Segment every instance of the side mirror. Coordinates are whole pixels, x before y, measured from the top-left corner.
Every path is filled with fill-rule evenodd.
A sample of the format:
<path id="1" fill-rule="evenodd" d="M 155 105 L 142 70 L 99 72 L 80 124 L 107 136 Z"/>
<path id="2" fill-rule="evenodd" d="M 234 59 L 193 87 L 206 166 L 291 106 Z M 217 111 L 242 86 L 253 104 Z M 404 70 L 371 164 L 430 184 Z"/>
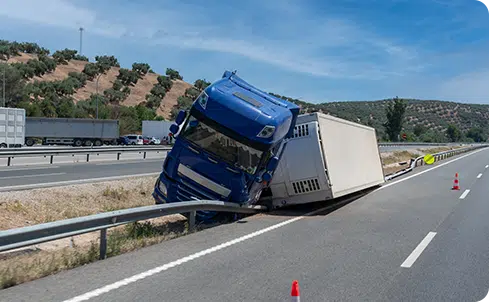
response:
<path id="1" fill-rule="evenodd" d="M 263 174 L 262 179 L 262 180 L 267 182 L 271 181 L 272 177 L 272 175 L 268 172 L 267 172 Z"/>
<path id="2" fill-rule="evenodd" d="M 269 159 L 266 169 L 267 167 L 267 171 L 274 171 L 277 167 L 279 162 L 279 158 L 276 156 L 274 156 Z"/>
<path id="3" fill-rule="evenodd" d="M 172 134 L 175 135 L 177 132 L 178 134 L 179 128 L 180 127 L 176 124 L 172 124 L 170 127 L 170 129 L 169 129 Z"/>
<path id="4" fill-rule="evenodd" d="M 184 121 L 186 116 L 186 111 L 184 110 L 180 110 L 177 116 L 175 121 L 177 125 L 181 125 Z"/>

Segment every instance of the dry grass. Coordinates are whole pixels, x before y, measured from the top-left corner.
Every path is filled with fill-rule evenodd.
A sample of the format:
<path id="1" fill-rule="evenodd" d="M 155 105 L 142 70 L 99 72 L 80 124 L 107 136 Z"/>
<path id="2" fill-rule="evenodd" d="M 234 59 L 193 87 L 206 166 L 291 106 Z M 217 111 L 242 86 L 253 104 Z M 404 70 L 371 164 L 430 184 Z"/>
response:
<path id="1" fill-rule="evenodd" d="M 0 289 L 9 287 L 57 273 L 63 270 L 73 268 L 99 260 L 99 247 L 98 238 L 93 238 L 95 239 L 85 244 L 49 251 L 37 250 L 20 253 L 16 255 L 4 256 L 4 260 L 0 258 Z M 107 257 L 111 257 L 184 235 L 188 232 L 188 227 L 186 221 L 180 220 L 173 222 L 167 221 L 163 223 L 151 222 L 135 223 L 109 230 L 107 240 Z"/>
<path id="2" fill-rule="evenodd" d="M 0 230 L 20 227 L 28 225 L 48 222 L 121 209 L 130 208 L 154 204 L 154 200 L 151 195 L 156 177 L 143 177 L 141 178 L 133 178 L 115 181 L 76 185 L 65 187 L 35 189 L 27 191 L 7 192 L 0 193 Z"/>
<path id="3" fill-rule="evenodd" d="M 144 101 L 146 95 L 150 92 L 157 80 L 158 74 L 148 74 L 141 79 L 134 86 L 130 87 L 131 92 L 127 98 L 122 104 L 126 106 L 134 106 Z M 184 95 L 185 90 L 193 86 L 185 81 L 175 80 L 171 89 L 166 95 L 156 113 L 166 119 L 169 119 L 172 108 L 176 105 L 178 97 Z M 75 60 L 71 60 L 65 65 L 58 65 L 54 72 L 50 73 L 46 73 L 43 77 L 36 77 L 30 80 L 49 81 L 62 80 L 68 77 L 69 72 L 82 72 L 87 62 Z M 111 88 L 121 68 L 113 67 L 99 78 L 98 91 L 102 94 L 104 90 Z M 76 102 L 82 100 L 88 99 L 91 95 L 96 93 L 96 79 L 87 82 L 86 86 L 77 90 L 73 97 Z M 8 61 L 9 63 L 20 62 L 25 63 L 30 59 L 38 57 L 35 55 L 22 53 L 20 56 L 11 57 Z"/>
<path id="4" fill-rule="evenodd" d="M 395 151 L 393 152 L 389 152 L 383 153 L 382 160 L 382 162 L 384 166 L 388 166 L 399 162 L 408 161 L 412 158 L 416 157 L 420 155 L 421 154 L 417 152 L 407 151 Z"/>

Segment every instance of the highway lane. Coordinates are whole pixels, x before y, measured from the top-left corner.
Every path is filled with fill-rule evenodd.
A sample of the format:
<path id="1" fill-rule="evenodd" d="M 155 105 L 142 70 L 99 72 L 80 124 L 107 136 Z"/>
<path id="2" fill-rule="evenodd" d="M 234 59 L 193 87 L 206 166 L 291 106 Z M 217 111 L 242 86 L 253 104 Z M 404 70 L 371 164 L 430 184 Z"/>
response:
<path id="1" fill-rule="evenodd" d="M 459 198 L 463 198 L 454 208 L 452 212 L 434 229 L 429 231 L 435 234 L 432 240 L 413 265 L 403 273 L 398 275 L 395 280 L 382 296 L 382 301 L 480 301 L 488 294 L 489 288 L 489 201 L 488 197 L 489 189 L 489 170 L 481 165 L 476 180 L 471 178 L 461 193 Z"/>
<path id="2" fill-rule="evenodd" d="M 323 212 L 314 213 L 309 216 L 298 216 L 310 209 L 301 208 L 270 215 L 257 215 L 236 223 L 217 227 L 103 261 L 1 291 L 0 301 L 58 301 L 78 297 L 94 301 L 284 301 L 289 297 L 291 281 L 298 278 L 301 288 L 301 296 L 304 301 L 377 301 L 382 300 L 431 301 L 434 291 L 446 301 L 478 301 L 488 292 L 489 284 L 484 284 L 489 274 L 479 267 L 487 267 L 487 228 L 489 220 L 480 218 L 488 211 L 489 203 L 480 201 L 482 195 L 487 197 L 489 173 L 485 166 L 489 164 L 489 149 L 437 163 L 436 168 L 425 166 L 327 215 Z M 438 233 L 410 269 L 400 266 L 430 231 Z M 474 266 L 470 261 L 455 261 L 470 253 L 480 270 L 472 276 L 457 277 L 458 272 L 471 270 Z M 451 293 L 462 297 L 468 289 L 460 286 L 461 278 L 473 287 L 471 293 L 473 300 L 452 299 Z M 452 191 L 453 177 L 458 171 L 462 191 Z M 452 243 L 453 237 L 466 235 L 470 231 L 471 236 L 459 244 Z M 428 263 L 439 273 L 448 274 L 433 280 Z M 438 284 L 441 290 L 444 286 L 452 291 L 425 290 L 431 284 Z M 473 224 L 462 218 L 477 213 Z M 464 200 L 459 198 L 466 188 L 471 190 Z M 450 263 L 439 262 L 443 258 L 452 259 Z M 478 240 L 482 242 L 469 247 L 465 246 Z M 458 235 L 456 230 L 461 228 L 466 230 Z"/>
<path id="3" fill-rule="evenodd" d="M 11 166 L 34 166 L 50 164 L 50 156 L 33 156 L 31 157 L 17 157 L 11 158 Z M 64 155 L 54 156 L 53 160 L 53 164 L 68 163 L 75 164 L 87 162 L 87 154 L 78 154 L 76 155 Z M 101 153 L 99 154 L 90 154 L 89 158 L 89 162 L 117 162 L 117 153 Z M 129 152 L 120 154 L 119 160 L 136 160 L 144 158 L 144 152 Z M 167 155 L 167 151 L 153 151 L 149 150 L 146 154 L 146 159 L 151 159 L 162 158 Z M 2 167 L 7 167 L 8 163 L 8 158 L 0 157 L 0 170 Z"/>
<path id="4" fill-rule="evenodd" d="M 165 159 L 159 158 L 158 159 L 134 160 L 129 160 L 109 162 L 95 162 L 72 164 L 64 164 L 48 165 L 32 167 L 27 166 L 19 167 L 0 168 L 0 191 L 5 191 L 11 189 L 25 188 L 24 186 L 43 184 L 52 184 L 48 186 L 56 186 L 68 181 L 75 181 L 83 179 L 95 181 L 100 178 L 128 176 L 129 175 L 145 175 L 149 173 L 156 173 L 161 172 L 163 161 Z"/>

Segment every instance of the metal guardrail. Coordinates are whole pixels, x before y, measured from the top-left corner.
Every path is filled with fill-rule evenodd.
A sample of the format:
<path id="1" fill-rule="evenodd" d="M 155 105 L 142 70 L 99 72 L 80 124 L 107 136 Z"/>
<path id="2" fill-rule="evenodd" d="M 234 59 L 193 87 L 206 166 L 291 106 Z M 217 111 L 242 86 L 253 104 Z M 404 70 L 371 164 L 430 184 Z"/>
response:
<path id="1" fill-rule="evenodd" d="M 380 147 L 399 146 L 460 146 L 470 144 L 468 143 L 434 143 L 414 142 L 386 142 L 384 143 L 378 143 L 379 148 Z"/>
<path id="2" fill-rule="evenodd" d="M 74 148 L 70 149 L 62 149 L 40 150 L 32 149 L 34 150 L 16 149 L 14 150 L 10 149 L 7 151 L 0 151 L 0 158 L 7 158 L 7 166 L 11 166 L 11 159 L 18 157 L 34 157 L 39 156 L 46 157 L 50 156 L 50 164 L 53 164 L 53 160 L 54 156 L 67 155 L 86 154 L 86 161 L 89 162 L 91 154 L 112 153 L 117 154 L 117 160 L 119 160 L 122 153 L 131 153 L 137 152 L 143 155 L 143 159 L 145 159 L 148 152 L 154 152 L 158 153 L 162 151 L 168 151 L 172 148 L 165 146 L 157 146 L 155 147 L 147 147 L 103 148 L 82 148 L 78 149 Z"/>
<path id="3" fill-rule="evenodd" d="M 432 154 L 435 160 L 435 162 L 441 160 L 451 157 L 458 154 L 481 148 L 489 147 L 489 144 L 474 144 L 473 146 L 462 148 L 455 149 Z M 411 160 L 408 168 L 407 168 L 385 176 L 385 180 L 387 181 L 407 173 L 411 171 L 415 168 L 419 166 L 426 165 L 424 161 L 424 156 L 420 156 Z"/>
<path id="4" fill-rule="evenodd" d="M 0 231 L 0 252 L 60 239 L 91 232 L 100 231 L 100 259 L 106 259 L 107 229 L 137 221 L 175 214 L 189 213 L 188 218 L 189 230 L 193 230 L 195 223 L 195 211 L 207 211 L 230 212 L 236 213 L 251 214 L 267 211 L 266 206 L 243 206 L 233 203 L 210 200 L 199 200 L 167 204 L 147 206 L 102 213 L 81 217 L 40 224 L 36 225 Z"/>

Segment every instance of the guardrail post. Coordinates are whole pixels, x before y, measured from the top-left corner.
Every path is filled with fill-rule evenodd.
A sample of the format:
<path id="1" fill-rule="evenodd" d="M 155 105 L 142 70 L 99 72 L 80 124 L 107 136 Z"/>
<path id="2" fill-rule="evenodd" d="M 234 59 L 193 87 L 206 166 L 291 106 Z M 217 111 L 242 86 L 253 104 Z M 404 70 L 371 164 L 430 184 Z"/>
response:
<path id="1" fill-rule="evenodd" d="M 87 158 L 86 161 L 89 162 L 89 155 L 91 154 L 87 154 Z"/>
<path id="2" fill-rule="evenodd" d="M 54 155 L 51 155 L 50 158 L 50 164 L 53 164 L 53 159 Z"/>
<path id="3" fill-rule="evenodd" d="M 143 155 L 143 159 L 146 159 L 146 151 L 144 151 Z"/>
<path id="4" fill-rule="evenodd" d="M 195 228 L 195 221 L 196 211 L 191 211 L 186 215 L 188 220 L 188 230 L 189 232 L 193 232 Z"/>
<path id="5" fill-rule="evenodd" d="M 117 153 L 117 160 L 121 159 L 120 158 L 120 154 L 122 153 Z"/>
<path id="6" fill-rule="evenodd" d="M 8 157 L 7 166 L 10 166 L 11 164 L 11 157 Z"/>
<path id="7" fill-rule="evenodd" d="M 107 229 L 101 229 L 100 232 L 100 254 L 99 259 L 101 260 L 106 259 L 107 245 Z"/>

